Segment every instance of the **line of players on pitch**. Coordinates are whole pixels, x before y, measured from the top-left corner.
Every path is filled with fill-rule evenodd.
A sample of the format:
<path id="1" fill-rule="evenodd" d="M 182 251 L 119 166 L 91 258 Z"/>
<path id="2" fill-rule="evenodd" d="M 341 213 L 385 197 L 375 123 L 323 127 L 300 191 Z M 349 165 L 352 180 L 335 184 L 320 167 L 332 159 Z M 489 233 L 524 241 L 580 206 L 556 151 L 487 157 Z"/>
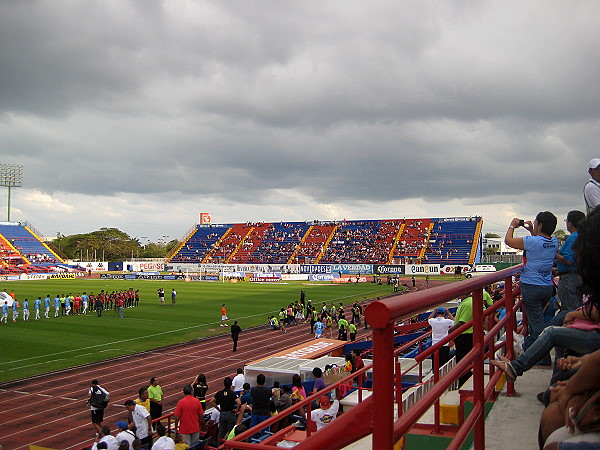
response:
<path id="1" fill-rule="evenodd" d="M 19 308 L 22 308 L 22 313 L 23 321 L 28 321 L 30 317 L 30 307 L 34 312 L 35 321 L 40 319 L 41 308 L 43 308 L 45 318 L 50 318 L 51 305 L 54 307 L 54 317 L 74 315 L 87 314 L 88 310 L 88 306 L 97 312 L 104 310 L 135 307 L 139 305 L 140 297 L 139 290 L 135 290 L 131 288 L 127 290 L 113 291 L 110 293 L 103 290 L 95 296 L 93 292 L 80 294 L 56 295 L 52 300 L 49 293 L 43 300 L 40 296 L 30 306 L 28 297 L 21 304 L 15 297 L 14 291 L 9 294 L 13 299 L 12 305 L 8 305 L 6 299 L 1 307 L 1 315 L 0 322 L 8 323 L 9 312 L 12 312 L 12 321 L 16 323 L 19 316 Z"/>

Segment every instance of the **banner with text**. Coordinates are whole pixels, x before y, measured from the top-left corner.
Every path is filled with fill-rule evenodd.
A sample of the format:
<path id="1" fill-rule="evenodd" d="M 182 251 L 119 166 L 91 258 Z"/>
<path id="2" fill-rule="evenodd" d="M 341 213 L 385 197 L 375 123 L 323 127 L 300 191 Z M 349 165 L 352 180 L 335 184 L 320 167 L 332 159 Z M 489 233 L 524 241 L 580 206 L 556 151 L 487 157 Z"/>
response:
<path id="1" fill-rule="evenodd" d="M 411 275 L 436 275 L 440 274 L 440 264 L 409 264 L 404 267 L 406 267 L 406 274 Z"/>

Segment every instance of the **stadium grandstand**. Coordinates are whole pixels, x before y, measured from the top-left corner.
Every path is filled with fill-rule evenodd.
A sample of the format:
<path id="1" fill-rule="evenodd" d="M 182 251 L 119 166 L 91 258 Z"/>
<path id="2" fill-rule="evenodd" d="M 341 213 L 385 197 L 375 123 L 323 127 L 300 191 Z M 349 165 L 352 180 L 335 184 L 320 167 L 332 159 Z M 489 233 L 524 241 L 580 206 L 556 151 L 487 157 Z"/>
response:
<path id="1" fill-rule="evenodd" d="M 67 267 L 65 261 L 55 250 L 51 249 L 32 225 L 27 222 L 4 222 L 0 224 L 0 251 L 1 255 L 0 274 L 39 273 L 53 272 L 59 269 Z"/>
<path id="2" fill-rule="evenodd" d="M 403 264 L 432 263 L 459 264 L 472 264 L 480 259 L 482 217 L 471 217 L 329 221 L 293 222 L 253 222 L 230 224 L 198 224 L 191 228 L 167 256 L 166 263 L 294 264 L 334 264 L 338 263 Z"/>

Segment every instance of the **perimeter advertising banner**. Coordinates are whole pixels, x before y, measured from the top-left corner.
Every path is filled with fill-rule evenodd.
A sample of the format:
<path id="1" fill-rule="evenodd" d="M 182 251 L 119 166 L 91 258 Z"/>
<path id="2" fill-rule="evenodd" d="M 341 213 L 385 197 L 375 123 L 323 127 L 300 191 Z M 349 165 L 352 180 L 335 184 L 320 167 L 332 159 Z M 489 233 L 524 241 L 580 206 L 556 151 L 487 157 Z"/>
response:
<path id="1" fill-rule="evenodd" d="M 405 274 L 405 265 L 373 265 L 373 273 L 382 275 L 395 274 L 393 275 L 400 274 Z"/>
<path id="2" fill-rule="evenodd" d="M 440 275 L 440 264 L 409 264 L 405 266 L 406 270 L 406 274 L 411 275 Z"/>
<path id="3" fill-rule="evenodd" d="M 249 281 L 254 282 L 280 282 L 281 280 L 281 273 L 253 273 L 251 277 L 250 276 Z"/>
<path id="4" fill-rule="evenodd" d="M 328 281 L 333 281 L 334 279 L 334 275 L 332 274 L 310 274 L 309 277 L 309 281 L 317 282 Z"/>
<path id="5" fill-rule="evenodd" d="M 332 266 L 328 264 L 303 264 L 305 265 L 300 265 L 300 273 L 306 274 L 323 273 L 332 273 Z"/>
<path id="6" fill-rule="evenodd" d="M 86 261 L 82 262 L 78 262 L 79 266 L 83 267 L 86 271 L 99 272 L 107 271 L 108 269 L 108 262 L 104 261 Z"/>
<path id="7" fill-rule="evenodd" d="M 446 265 L 441 268 L 441 273 L 444 274 L 455 274 L 456 272 L 456 268 L 459 267 L 461 268 L 461 273 L 463 274 L 470 270 L 471 266 L 467 264 L 463 265 Z"/>
<path id="8" fill-rule="evenodd" d="M 369 274 L 373 273 L 373 265 L 369 264 L 333 264 L 330 270 L 334 273 L 349 274 Z"/>

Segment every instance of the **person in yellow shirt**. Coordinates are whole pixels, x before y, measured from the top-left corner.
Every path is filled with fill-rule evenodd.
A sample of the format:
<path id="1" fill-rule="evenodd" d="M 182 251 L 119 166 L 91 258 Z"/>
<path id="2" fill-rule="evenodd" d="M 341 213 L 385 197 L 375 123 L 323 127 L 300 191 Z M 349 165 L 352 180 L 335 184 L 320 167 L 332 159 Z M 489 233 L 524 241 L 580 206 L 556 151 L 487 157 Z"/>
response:
<path id="1" fill-rule="evenodd" d="M 150 402 L 148 390 L 146 387 L 144 387 L 139 389 L 139 396 L 138 398 L 134 400 L 136 404 L 143 406 L 147 409 L 149 413 L 151 408 L 150 406 Z"/>

